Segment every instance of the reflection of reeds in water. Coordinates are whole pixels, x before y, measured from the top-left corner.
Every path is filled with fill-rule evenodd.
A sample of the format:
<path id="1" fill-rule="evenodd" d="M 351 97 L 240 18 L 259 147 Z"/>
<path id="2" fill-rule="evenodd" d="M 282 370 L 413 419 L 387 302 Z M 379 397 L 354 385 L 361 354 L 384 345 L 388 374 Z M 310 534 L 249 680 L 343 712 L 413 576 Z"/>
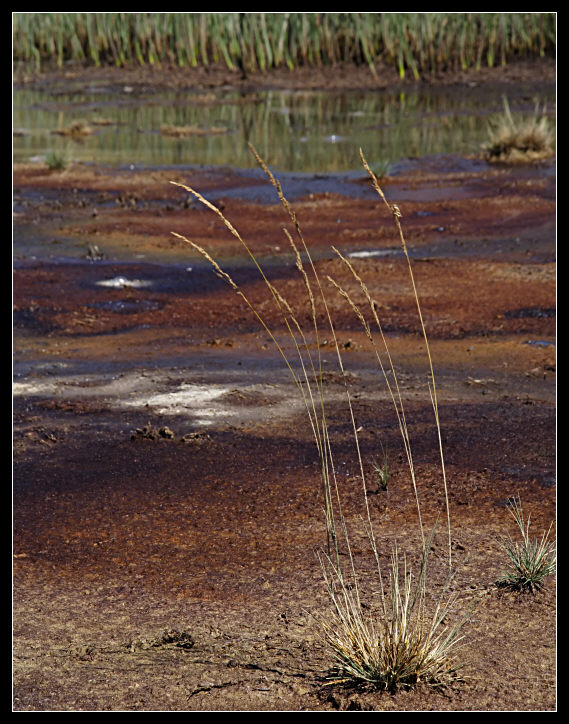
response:
<path id="1" fill-rule="evenodd" d="M 378 363 L 378 368 L 387 387 L 397 418 L 415 496 L 421 544 L 419 573 L 415 579 L 395 548 L 392 554 L 390 572 L 387 578 L 382 569 L 377 536 L 368 500 L 365 467 L 359 440 L 357 423 L 344 365 L 327 296 L 294 211 L 282 191 L 280 184 L 251 145 L 251 150 L 273 186 L 293 225 L 296 241 L 288 229 L 284 229 L 306 292 L 306 302 L 310 314 L 312 345 L 290 304 L 269 280 L 255 256 L 240 234 L 219 209 L 192 188 L 174 181 L 219 216 L 226 227 L 241 243 L 261 275 L 291 339 L 296 357 L 291 359 L 269 325 L 239 286 L 200 245 L 180 234 L 173 234 L 189 244 L 211 264 L 214 270 L 243 300 L 271 338 L 290 372 L 304 403 L 319 456 L 323 494 L 327 549 L 319 556 L 332 607 L 332 613 L 322 623 L 325 638 L 334 652 L 339 668 L 338 676 L 333 681 L 358 681 L 389 689 L 422 681 L 441 686 L 459 675 L 449 655 L 461 637 L 460 630 L 466 618 L 448 627 L 446 622 L 456 597 L 445 598 L 448 589 L 445 583 L 435 603 L 429 604 L 427 564 L 436 526 L 426 534 L 404 403 L 395 368 L 379 318 L 378 309 L 364 281 L 351 264 L 338 250 L 334 250 L 363 293 L 371 320 L 348 292 L 334 278 L 326 277 L 329 284 L 347 303 L 361 323 Z M 357 455 L 364 505 L 364 525 L 377 573 L 373 591 L 380 603 L 366 614 L 362 606 L 361 589 L 362 575 L 357 570 L 352 552 L 351 533 L 344 515 L 326 409 L 320 339 L 319 312 L 323 312 L 327 330 L 331 334 L 345 388 L 349 418 Z M 436 386 L 430 351 L 410 261 L 400 221 L 401 213 L 398 207 L 388 203 L 373 173 L 360 151 L 362 162 L 370 176 L 373 186 L 386 205 L 394 221 L 406 258 L 426 349 L 430 374 L 429 387 L 438 439 L 448 530 L 448 584 L 451 576 L 451 534 L 446 475 L 442 448 Z"/>

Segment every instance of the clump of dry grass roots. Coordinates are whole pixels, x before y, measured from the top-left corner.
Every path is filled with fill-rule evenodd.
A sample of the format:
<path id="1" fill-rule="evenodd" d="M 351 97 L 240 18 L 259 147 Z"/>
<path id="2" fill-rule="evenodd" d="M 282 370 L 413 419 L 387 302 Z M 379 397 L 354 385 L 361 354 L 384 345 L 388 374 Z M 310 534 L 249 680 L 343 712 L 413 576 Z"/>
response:
<path id="1" fill-rule="evenodd" d="M 306 303 L 311 321 L 309 330 L 305 331 L 289 303 L 268 278 L 244 239 L 219 209 L 191 187 L 175 182 L 216 214 L 230 232 L 241 243 L 266 284 L 268 294 L 280 314 L 293 348 L 293 360 L 258 310 L 232 278 L 203 247 L 185 236 L 173 232 L 176 237 L 187 243 L 211 264 L 217 275 L 224 279 L 248 307 L 272 340 L 291 374 L 304 404 L 319 456 L 326 531 L 326 545 L 320 554 L 323 576 L 330 598 L 331 610 L 320 622 L 324 638 L 334 655 L 336 668 L 330 683 L 351 683 L 392 691 L 398 687 L 424 683 L 439 687 L 455 682 L 460 676 L 454 657 L 462 637 L 462 627 L 471 615 L 470 609 L 457 616 L 457 597 L 448 593 L 452 576 L 451 527 L 435 378 L 429 345 L 411 265 L 401 225 L 401 210 L 388 202 L 365 158 L 360 150 L 362 163 L 393 222 L 406 258 L 429 368 L 429 389 L 439 446 L 442 489 L 446 503 L 446 526 L 448 530 L 448 578 L 437 595 L 430 591 L 428 556 L 437 523 L 427 533 L 419 499 L 418 486 L 404 404 L 396 371 L 378 313 L 378 308 L 365 282 L 347 258 L 332 248 L 361 290 L 364 305 L 358 305 L 352 296 L 333 278 L 320 279 L 295 213 L 282 191 L 281 185 L 252 147 L 252 151 L 274 188 L 291 221 L 293 234 L 288 228 L 282 229 L 290 245 L 306 294 Z M 366 493 L 366 472 L 358 437 L 358 428 L 348 384 L 345 391 L 362 487 L 363 521 L 373 560 L 372 607 L 362 605 L 363 578 L 370 579 L 357 570 L 352 550 L 352 535 L 343 512 L 324 393 L 321 342 L 323 331 L 319 329 L 317 308 L 325 313 L 327 335 L 331 334 L 341 375 L 346 381 L 346 373 L 328 301 L 328 293 L 339 293 L 361 323 L 395 411 L 414 492 L 421 545 L 418 569 L 414 574 L 394 544 L 387 572 L 382 567 L 378 536 Z"/>

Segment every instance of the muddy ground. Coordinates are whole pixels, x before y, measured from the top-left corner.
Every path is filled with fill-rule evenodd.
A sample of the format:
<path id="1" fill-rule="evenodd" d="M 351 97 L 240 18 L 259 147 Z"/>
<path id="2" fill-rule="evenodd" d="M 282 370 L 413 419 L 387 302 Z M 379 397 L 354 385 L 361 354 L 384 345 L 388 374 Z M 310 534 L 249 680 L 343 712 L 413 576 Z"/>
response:
<path id="1" fill-rule="evenodd" d="M 77 165 L 55 173 L 37 165 L 14 167 L 14 302 L 13 707 L 15 711 L 476 710 L 553 711 L 556 707 L 556 596 L 553 578 L 535 596 L 511 592 L 495 585 L 506 563 L 495 536 L 517 533 L 505 503 L 519 493 L 536 537 L 556 519 L 555 456 L 555 161 L 512 168 L 446 157 L 415 162 L 406 173 L 384 180 L 385 195 L 400 207 L 434 362 L 449 492 L 457 617 L 475 598 L 477 606 L 456 659 L 465 664 L 462 681 L 444 690 L 359 691 L 328 682 L 335 665 L 314 617 L 326 617 L 329 604 L 316 553 L 325 543 L 318 459 L 300 397 L 270 339 L 235 294 L 172 230 L 205 246 L 233 276 L 275 330 L 283 328 L 242 248 L 216 215 L 169 181 L 178 181 L 210 195 L 267 268 L 268 275 L 306 323 L 304 293 L 282 227 L 295 231 L 280 203 L 256 200 L 261 177 L 229 170 L 131 172 Z M 425 520 L 430 526 L 445 509 L 435 429 L 427 382 L 428 367 L 406 265 L 392 219 L 362 173 L 345 195 L 337 182 L 318 194 L 288 181 L 296 214 L 322 277 L 332 276 L 360 301 L 358 286 L 330 249 L 332 244 L 347 255 L 377 301 L 404 397 Z M 326 291 L 354 405 L 367 476 L 366 488 L 386 566 L 394 544 L 417 564 L 418 530 L 415 502 L 395 416 L 360 325 L 342 298 L 326 282 Z M 325 330 L 318 341 L 324 360 L 330 425 L 346 518 L 354 537 L 356 562 L 364 577 L 373 564 L 362 530 L 363 494 L 332 336 Z M 442 585 L 447 563 L 446 530 L 441 524 L 434 541 L 430 576 L 434 593 Z M 386 491 L 372 474 L 386 450 L 391 472 Z"/>

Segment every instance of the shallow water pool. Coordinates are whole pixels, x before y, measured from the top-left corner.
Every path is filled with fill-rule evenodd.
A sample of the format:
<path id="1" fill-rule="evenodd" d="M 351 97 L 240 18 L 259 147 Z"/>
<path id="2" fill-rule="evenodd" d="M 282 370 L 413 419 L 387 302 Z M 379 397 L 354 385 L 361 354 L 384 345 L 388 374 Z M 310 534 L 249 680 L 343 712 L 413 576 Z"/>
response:
<path id="1" fill-rule="evenodd" d="M 45 90 L 19 89 L 14 90 L 14 162 L 43 161 L 50 152 L 67 160 L 119 165 L 154 166 L 200 164 L 249 168 L 256 166 L 247 145 L 249 141 L 277 171 L 323 173 L 361 169 L 358 149 L 362 147 L 369 162 L 381 173 L 400 160 L 436 154 L 455 153 L 463 155 L 478 154 L 487 136 L 489 119 L 503 111 L 503 90 L 485 87 L 415 88 L 404 92 L 384 90 L 362 92 L 268 91 L 245 94 L 232 90 L 202 93 L 185 91 L 148 91 L 127 87 L 68 86 Z M 508 100 L 514 116 L 534 113 L 533 91 L 516 86 Z M 92 132 L 74 138 L 60 134 L 77 122 L 84 123 Z M 554 103 L 553 89 L 543 91 L 540 102 Z"/>

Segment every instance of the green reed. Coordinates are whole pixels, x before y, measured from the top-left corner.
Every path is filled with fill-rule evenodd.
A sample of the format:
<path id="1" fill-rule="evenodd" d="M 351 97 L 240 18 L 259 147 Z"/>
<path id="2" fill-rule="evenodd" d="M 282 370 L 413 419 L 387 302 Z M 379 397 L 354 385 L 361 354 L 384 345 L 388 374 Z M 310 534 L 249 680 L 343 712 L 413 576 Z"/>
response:
<path id="1" fill-rule="evenodd" d="M 181 67 L 207 66 L 220 63 L 231 69 L 240 69 L 246 72 L 280 67 L 331 66 L 340 63 L 367 64 L 374 73 L 377 60 L 396 66 L 402 79 L 409 70 L 414 77 L 450 68 L 459 69 L 503 64 L 519 56 L 540 56 L 554 52 L 556 39 L 556 13 L 146 13 L 45 13 L 13 13 L 13 60 L 34 64 L 38 70 L 44 64 L 55 64 L 60 67 L 67 61 L 92 64 L 139 65 L 175 64 Z"/>

